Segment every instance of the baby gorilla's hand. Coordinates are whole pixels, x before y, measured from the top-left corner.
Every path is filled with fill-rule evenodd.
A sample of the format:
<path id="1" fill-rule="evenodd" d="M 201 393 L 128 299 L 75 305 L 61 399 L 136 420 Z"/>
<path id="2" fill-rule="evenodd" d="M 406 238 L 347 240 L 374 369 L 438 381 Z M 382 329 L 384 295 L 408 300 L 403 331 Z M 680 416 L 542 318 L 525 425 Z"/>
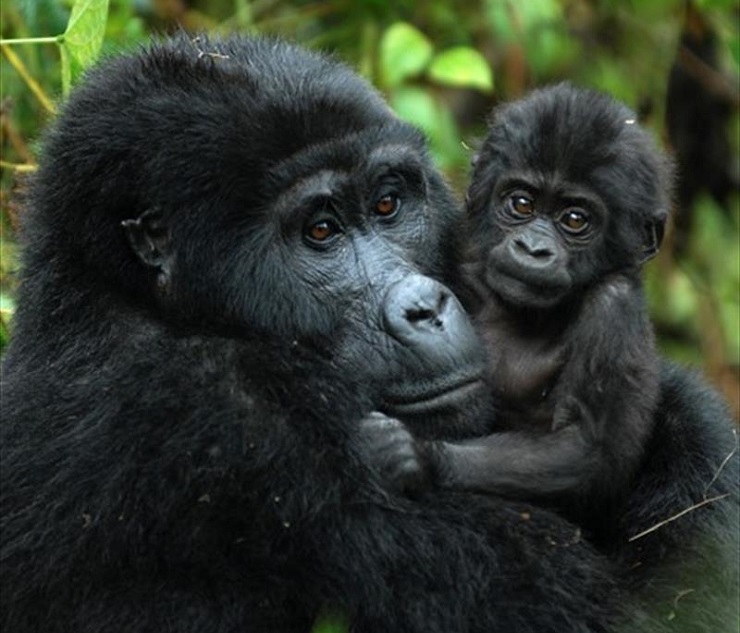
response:
<path id="1" fill-rule="evenodd" d="M 404 493 L 419 491 L 429 486 L 429 474 L 419 446 L 413 436 L 399 420 L 387 416 L 379 412 L 372 412 L 360 421 L 358 432 L 360 449 L 367 463 L 380 477 L 388 489 Z"/>

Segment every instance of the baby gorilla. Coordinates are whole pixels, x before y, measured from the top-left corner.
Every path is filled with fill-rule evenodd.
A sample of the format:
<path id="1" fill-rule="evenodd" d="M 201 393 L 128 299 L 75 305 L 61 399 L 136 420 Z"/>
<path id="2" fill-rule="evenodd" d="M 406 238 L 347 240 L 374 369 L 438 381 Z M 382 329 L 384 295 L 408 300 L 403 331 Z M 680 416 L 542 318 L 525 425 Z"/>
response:
<path id="1" fill-rule="evenodd" d="M 469 284 L 467 303 L 475 314 L 490 357 L 490 376 L 499 410 L 493 435 L 461 442 L 423 442 L 416 445 L 441 487 L 474 490 L 528 498 L 547 498 L 587 526 L 612 513 L 627 492 L 640 462 L 651 428 L 658 397 L 658 356 L 640 282 L 640 266 L 659 250 L 669 204 L 671 171 L 667 160 L 657 151 L 650 135 L 636 124 L 635 114 L 608 96 L 560 84 L 498 109 L 475 166 L 469 193 L 470 251 L 465 273 Z M 409 474 L 408 452 L 399 473 Z"/>

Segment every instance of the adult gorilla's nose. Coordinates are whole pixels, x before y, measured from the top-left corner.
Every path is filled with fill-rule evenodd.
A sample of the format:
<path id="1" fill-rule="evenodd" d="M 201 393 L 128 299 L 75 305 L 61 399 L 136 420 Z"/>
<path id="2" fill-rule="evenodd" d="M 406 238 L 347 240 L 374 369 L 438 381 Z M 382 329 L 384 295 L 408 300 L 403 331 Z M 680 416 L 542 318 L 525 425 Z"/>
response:
<path id="1" fill-rule="evenodd" d="M 433 356 L 445 351 L 439 347 L 453 346 L 459 351 L 476 339 L 472 325 L 459 302 L 450 290 L 440 283 L 428 277 L 418 274 L 411 274 L 392 284 L 388 290 L 383 303 L 383 309 L 386 331 L 404 345 L 424 354 Z"/>

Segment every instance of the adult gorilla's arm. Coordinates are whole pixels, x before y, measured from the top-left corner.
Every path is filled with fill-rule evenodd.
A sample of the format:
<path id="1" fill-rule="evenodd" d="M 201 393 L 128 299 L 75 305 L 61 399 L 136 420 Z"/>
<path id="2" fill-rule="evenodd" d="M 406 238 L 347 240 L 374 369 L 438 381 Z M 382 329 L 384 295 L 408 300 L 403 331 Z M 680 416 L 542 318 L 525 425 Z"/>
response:
<path id="1" fill-rule="evenodd" d="M 613 530 L 608 530 L 608 520 L 604 520 L 601 546 L 618 558 L 629 573 L 627 577 L 648 611 L 654 611 L 660 620 L 675 615 L 677 631 L 735 631 L 740 623 L 740 570 L 738 564 L 740 557 L 740 463 L 737 425 L 721 397 L 693 372 L 665 361 L 661 373 L 661 396 L 653 432 L 632 492 Z"/>

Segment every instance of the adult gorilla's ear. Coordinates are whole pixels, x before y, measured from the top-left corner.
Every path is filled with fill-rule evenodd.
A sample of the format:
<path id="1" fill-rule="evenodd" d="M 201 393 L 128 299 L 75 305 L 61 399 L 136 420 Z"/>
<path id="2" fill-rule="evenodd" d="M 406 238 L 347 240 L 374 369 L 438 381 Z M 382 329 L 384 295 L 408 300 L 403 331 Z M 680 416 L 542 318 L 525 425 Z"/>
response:
<path id="1" fill-rule="evenodd" d="M 664 211 L 659 211 L 652 219 L 645 224 L 642 251 L 642 255 L 639 263 L 641 264 L 652 258 L 658 253 L 663 240 L 667 215 Z"/>
<path id="2" fill-rule="evenodd" d="M 149 209 L 136 218 L 122 221 L 121 225 L 132 249 L 142 263 L 157 270 L 165 275 L 169 275 L 171 258 L 170 231 L 159 209 Z"/>

